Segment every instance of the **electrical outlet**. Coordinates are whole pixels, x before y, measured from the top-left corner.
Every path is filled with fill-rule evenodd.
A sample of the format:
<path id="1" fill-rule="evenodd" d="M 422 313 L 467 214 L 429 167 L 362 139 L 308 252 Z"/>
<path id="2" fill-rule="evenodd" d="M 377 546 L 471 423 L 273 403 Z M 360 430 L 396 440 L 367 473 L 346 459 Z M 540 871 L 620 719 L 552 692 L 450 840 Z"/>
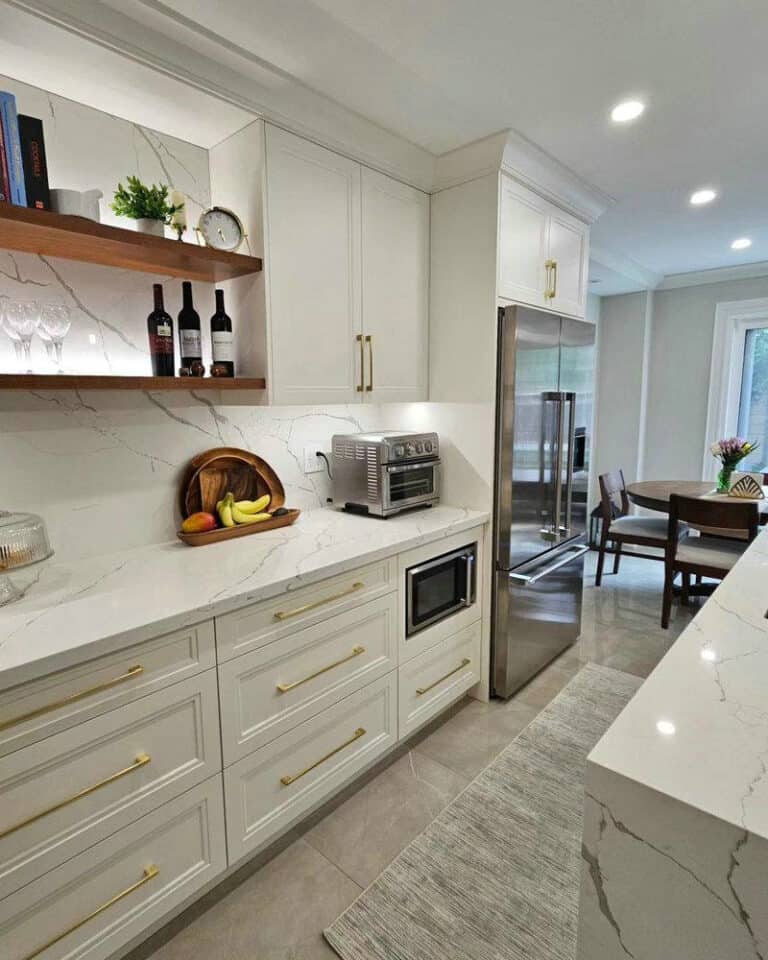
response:
<path id="1" fill-rule="evenodd" d="M 314 445 L 306 445 L 304 448 L 304 473 L 307 474 L 322 472 L 325 468 L 324 462 L 321 457 L 317 456 L 315 452 L 322 448 L 319 443 Z"/>

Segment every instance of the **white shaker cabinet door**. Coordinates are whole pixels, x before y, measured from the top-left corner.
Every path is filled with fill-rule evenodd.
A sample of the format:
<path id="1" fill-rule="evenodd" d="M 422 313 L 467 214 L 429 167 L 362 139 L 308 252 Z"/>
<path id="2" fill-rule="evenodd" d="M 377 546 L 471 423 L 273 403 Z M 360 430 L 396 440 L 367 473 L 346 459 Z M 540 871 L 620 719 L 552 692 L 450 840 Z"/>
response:
<path id="1" fill-rule="evenodd" d="M 267 259 L 266 264 L 270 317 L 272 399 L 273 403 L 346 403 L 360 398 L 359 346 L 355 338 L 361 331 L 360 272 L 360 164 L 268 124 L 266 130 Z"/>
<path id="2" fill-rule="evenodd" d="M 548 277 L 546 263 L 548 258 L 547 243 L 549 208 L 545 201 L 514 182 L 507 175 L 501 175 L 499 249 L 499 296 L 506 299 L 542 307 L 550 305 L 546 297 Z"/>
<path id="3" fill-rule="evenodd" d="M 588 264 L 588 228 L 586 224 L 564 213 L 557 212 L 551 215 L 549 229 L 549 257 L 553 264 L 552 285 L 553 296 L 550 302 L 550 310 L 582 318 L 585 314 Z"/>
<path id="4" fill-rule="evenodd" d="M 370 169 L 362 167 L 362 276 L 365 398 L 374 402 L 401 402 L 425 400 L 427 396 L 428 346 L 429 235 L 429 196 L 424 193 Z"/>

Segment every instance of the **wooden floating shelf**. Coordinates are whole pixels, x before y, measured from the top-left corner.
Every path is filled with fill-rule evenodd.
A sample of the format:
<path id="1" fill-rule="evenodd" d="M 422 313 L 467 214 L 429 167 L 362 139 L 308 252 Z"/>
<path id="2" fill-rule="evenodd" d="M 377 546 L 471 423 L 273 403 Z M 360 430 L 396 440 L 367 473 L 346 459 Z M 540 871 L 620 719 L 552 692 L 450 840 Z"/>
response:
<path id="1" fill-rule="evenodd" d="M 256 273 L 262 270 L 262 259 L 144 234 L 130 230 L 96 223 L 85 218 L 0 203 L 0 248 L 50 256 L 149 273 L 207 282 L 219 282 Z"/>
<path id="2" fill-rule="evenodd" d="M 0 389 L 49 391 L 54 390 L 133 390 L 156 391 L 184 391 L 217 390 L 221 391 L 264 390 L 266 386 L 265 378 L 221 378 L 116 376 L 10 374 L 0 374 Z"/>

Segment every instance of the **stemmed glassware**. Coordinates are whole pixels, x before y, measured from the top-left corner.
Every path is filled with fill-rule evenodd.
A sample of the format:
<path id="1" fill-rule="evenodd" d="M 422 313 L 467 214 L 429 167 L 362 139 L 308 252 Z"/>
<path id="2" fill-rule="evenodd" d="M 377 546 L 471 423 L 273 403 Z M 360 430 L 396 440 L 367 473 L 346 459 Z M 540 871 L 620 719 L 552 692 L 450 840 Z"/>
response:
<path id="1" fill-rule="evenodd" d="M 20 368 L 23 364 L 23 359 L 21 339 L 15 331 L 11 328 L 6 319 L 6 309 L 8 301 L 7 296 L 0 299 L 0 326 L 12 342 L 14 347 L 17 362 Z"/>
<path id="2" fill-rule="evenodd" d="M 41 306 L 38 332 L 45 343 L 46 337 L 52 342 L 54 348 L 58 373 L 62 373 L 62 361 L 63 341 L 71 326 L 71 310 L 67 305 L 58 303 L 46 303 Z"/>
<path id="3" fill-rule="evenodd" d="M 40 307 L 36 301 L 24 301 L 8 300 L 5 305 L 3 317 L 3 326 L 6 332 L 14 342 L 19 341 L 23 352 L 23 358 L 28 373 L 32 373 L 31 362 L 31 341 L 40 324 Z M 19 353 L 17 348 L 17 358 Z"/>

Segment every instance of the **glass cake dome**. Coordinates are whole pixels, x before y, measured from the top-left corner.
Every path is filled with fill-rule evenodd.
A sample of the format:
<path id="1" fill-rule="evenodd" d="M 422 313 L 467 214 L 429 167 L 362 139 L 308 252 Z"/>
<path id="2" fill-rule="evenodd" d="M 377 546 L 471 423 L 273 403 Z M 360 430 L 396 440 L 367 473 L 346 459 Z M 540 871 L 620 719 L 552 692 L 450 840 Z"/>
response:
<path id="1" fill-rule="evenodd" d="M 41 517 L 30 513 L 10 512 L 0 510 L 0 606 L 19 598 L 21 594 L 6 574 L 10 570 L 21 568 L 48 559 L 53 553 L 44 521 Z"/>

